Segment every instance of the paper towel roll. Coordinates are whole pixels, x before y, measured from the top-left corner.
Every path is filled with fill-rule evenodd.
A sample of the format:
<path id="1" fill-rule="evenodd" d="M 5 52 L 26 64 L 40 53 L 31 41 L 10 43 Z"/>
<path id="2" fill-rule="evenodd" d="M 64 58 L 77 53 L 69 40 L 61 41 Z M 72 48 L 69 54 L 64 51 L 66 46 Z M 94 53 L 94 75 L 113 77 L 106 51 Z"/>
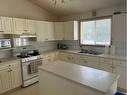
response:
<path id="1" fill-rule="evenodd" d="M 104 54 L 108 55 L 109 53 L 109 46 L 105 46 L 105 50 Z"/>
<path id="2" fill-rule="evenodd" d="M 111 55 L 115 55 L 115 46 L 112 45 L 110 49 L 110 53 Z"/>

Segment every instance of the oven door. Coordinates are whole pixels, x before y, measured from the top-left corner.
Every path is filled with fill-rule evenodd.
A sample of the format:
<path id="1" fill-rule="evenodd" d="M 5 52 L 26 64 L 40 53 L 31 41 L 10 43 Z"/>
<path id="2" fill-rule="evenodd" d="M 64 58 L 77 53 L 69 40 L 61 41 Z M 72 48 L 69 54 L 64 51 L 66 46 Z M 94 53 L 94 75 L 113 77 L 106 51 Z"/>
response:
<path id="1" fill-rule="evenodd" d="M 30 79 L 34 77 L 37 77 L 38 75 L 38 71 L 36 72 L 31 73 L 30 70 L 30 68 L 31 64 L 35 63 L 40 64 L 34 68 L 38 69 L 38 66 L 40 66 L 42 62 L 42 60 L 34 60 L 36 61 L 31 61 L 26 63 L 22 63 L 22 71 L 23 79 L 24 81 Z"/>

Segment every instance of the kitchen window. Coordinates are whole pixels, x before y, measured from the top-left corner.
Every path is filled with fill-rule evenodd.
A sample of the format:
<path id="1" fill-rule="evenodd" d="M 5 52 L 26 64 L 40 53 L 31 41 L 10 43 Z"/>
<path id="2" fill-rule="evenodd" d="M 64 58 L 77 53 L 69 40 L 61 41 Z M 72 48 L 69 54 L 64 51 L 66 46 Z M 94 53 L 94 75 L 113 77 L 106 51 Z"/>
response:
<path id="1" fill-rule="evenodd" d="M 108 18 L 103 18 L 88 20 L 81 21 L 80 26 L 81 24 L 80 31 L 81 29 L 80 34 L 80 44 L 83 45 L 90 45 L 103 46 L 107 46 L 111 45 L 111 17 L 106 17 Z"/>

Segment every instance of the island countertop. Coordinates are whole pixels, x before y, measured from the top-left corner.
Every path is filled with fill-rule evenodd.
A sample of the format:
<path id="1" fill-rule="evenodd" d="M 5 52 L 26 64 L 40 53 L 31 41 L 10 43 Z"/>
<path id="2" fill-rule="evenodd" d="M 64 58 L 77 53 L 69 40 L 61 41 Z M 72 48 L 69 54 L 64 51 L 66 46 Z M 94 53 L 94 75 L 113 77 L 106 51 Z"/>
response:
<path id="1" fill-rule="evenodd" d="M 87 86 L 100 91 L 105 93 L 110 89 L 112 85 L 119 77 L 119 75 L 117 75 L 107 72 L 100 70 L 95 69 L 83 66 L 78 65 L 76 64 L 72 64 L 62 61 L 54 61 L 54 62 L 47 64 L 45 64 L 38 68 L 41 70 L 43 70 L 59 76 L 70 80 L 81 84 L 85 86 Z"/>

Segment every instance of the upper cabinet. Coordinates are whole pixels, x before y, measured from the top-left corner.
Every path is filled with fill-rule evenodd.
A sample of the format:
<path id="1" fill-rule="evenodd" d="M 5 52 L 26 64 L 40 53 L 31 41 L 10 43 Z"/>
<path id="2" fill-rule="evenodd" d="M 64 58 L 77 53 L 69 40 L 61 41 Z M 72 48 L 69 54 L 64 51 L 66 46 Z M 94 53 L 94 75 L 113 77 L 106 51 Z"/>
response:
<path id="1" fill-rule="evenodd" d="M 13 27 L 14 29 L 13 24 L 13 19 L 9 17 L 0 17 L 0 32 L 3 34 L 13 34 Z"/>
<path id="2" fill-rule="evenodd" d="M 78 21 L 74 21 L 60 22 L 55 22 L 43 21 L 39 21 L 26 19 L 16 18 L 4 17 L 0 17 L 0 33 L 3 34 L 17 34 L 21 35 L 19 34 L 30 35 L 28 34 L 32 35 L 37 36 L 37 40 L 39 41 L 43 41 L 60 40 L 78 40 Z"/>
<path id="3" fill-rule="evenodd" d="M 55 22 L 54 25 L 55 25 L 54 29 L 55 27 L 54 36 L 57 41 L 58 40 L 64 40 L 64 29 L 63 22 Z"/>
<path id="4" fill-rule="evenodd" d="M 26 32 L 26 19 L 13 18 L 15 19 L 13 19 L 14 27 L 14 34 L 24 34 L 22 33 Z"/>
<path id="5" fill-rule="evenodd" d="M 29 34 L 31 34 L 35 35 L 37 30 L 37 28 L 36 21 L 34 20 L 27 20 L 26 25 L 26 29 Z"/>
<path id="6" fill-rule="evenodd" d="M 127 14 L 122 13 L 124 14 L 113 15 L 112 24 L 112 34 L 113 32 L 112 40 L 115 41 L 124 41 L 125 43 L 126 39 L 126 18 Z"/>
<path id="7" fill-rule="evenodd" d="M 36 24 L 35 20 L 31 20 L 23 19 L 15 18 L 13 19 L 14 27 L 14 34 L 21 34 L 25 33 L 30 34 L 36 34 Z"/>
<path id="8" fill-rule="evenodd" d="M 66 22 L 56 22 L 55 25 L 55 38 L 59 40 L 78 40 L 78 25 L 79 27 L 78 21 L 68 21 Z"/>
<path id="9" fill-rule="evenodd" d="M 54 23 L 52 22 L 42 21 L 38 21 L 36 22 L 37 24 L 37 40 L 40 41 L 45 41 L 54 40 Z"/>
<path id="10" fill-rule="evenodd" d="M 64 40 L 78 40 L 78 21 L 67 21 L 69 22 L 64 22 L 64 37 L 65 35 Z"/>

